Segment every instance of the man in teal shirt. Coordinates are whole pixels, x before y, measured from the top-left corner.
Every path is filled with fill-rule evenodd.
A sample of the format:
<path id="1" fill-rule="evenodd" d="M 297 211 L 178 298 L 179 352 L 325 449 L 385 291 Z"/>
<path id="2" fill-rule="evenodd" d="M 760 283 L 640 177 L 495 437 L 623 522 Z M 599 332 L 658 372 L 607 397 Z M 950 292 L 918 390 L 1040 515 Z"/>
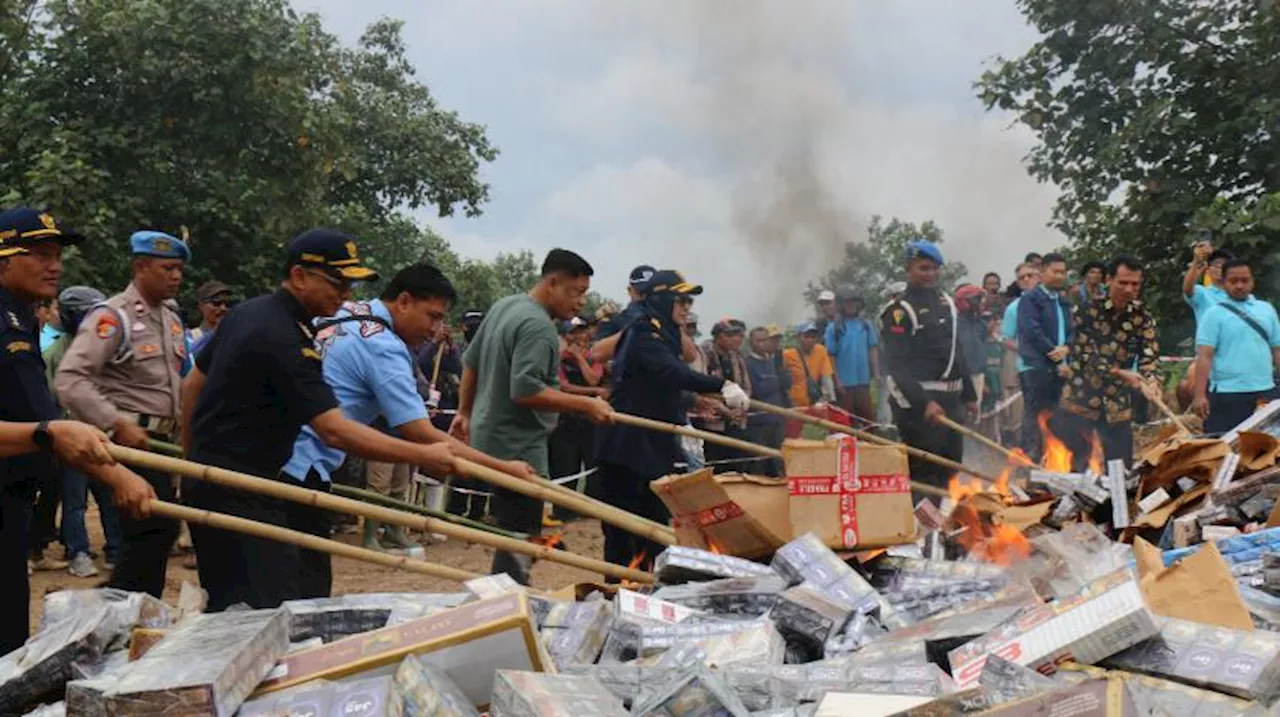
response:
<path id="1" fill-rule="evenodd" d="M 580 314 L 594 269 L 580 256 L 567 250 L 553 248 L 544 261 L 539 282 L 528 294 L 505 297 L 491 307 L 464 355 L 458 413 L 449 431 L 478 450 L 502 460 L 526 462 L 542 476 L 548 473 L 548 440 L 557 423 L 559 412 L 581 413 L 597 424 L 608 422 L 613 412 L 608 403 L 598 398 L 570 394 L 559 390 L 558 372 L 560 361 L 559 335 L 554 321 L 567 320 Z M 535 536 L 541 532 L 543 509 L 540 500 L 494 487 L 490 506 L 498 527 Z M 505 573 L 521 584 L 528 584 L 531 560 L 505 551 L 495 551 L 491 573 Z"/>
<path id="2" fill-rule="evenodd" d="M 1184 300 L 1191 306 L 1197 325 L 1201 321 L 1209 309 L 1227 300 L 1227 293 L 1223 287 L 1224 281 L 1223 266 L 1235 256 L 1225 249 L 1214 250 L 1208 241 L 1202 241 L 1197 244 L 1194 250 L 1194 259 L 1184 277 L 1183 286 Z M 1207 286 L 1203 283 L 1203 277 L 1207 274 L 1210 280 Z"/>
<path id="3" fill-rule="evenodd" d="M 1197 347 L 1195 397 L 1192 408 L 1205 419 L 1204 432 L 1214 434 L 1228 432 L 1252 414 L 1257 407 L 1276 397 L 1276 389 L 1274 377 L 1275 367 L 1280 364 L 1280 325 L 1275 308 L 1269 303 L 1253 297 L 1254 280 L 1250 265 L 1245 260 L 1233 259 L 1224 264 L 1223 273 L 1227 299 L 1205 311 L 1197 326 L 1196 341 Z"/>

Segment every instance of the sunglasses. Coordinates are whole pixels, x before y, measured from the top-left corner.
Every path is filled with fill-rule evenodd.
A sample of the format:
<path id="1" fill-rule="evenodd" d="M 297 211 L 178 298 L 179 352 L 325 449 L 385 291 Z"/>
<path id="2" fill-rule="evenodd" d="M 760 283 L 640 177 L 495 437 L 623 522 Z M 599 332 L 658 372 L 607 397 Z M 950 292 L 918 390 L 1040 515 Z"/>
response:
<path id="1" fill-rule="evenodd" d="M 236 302 L 230 299 L 210 299 L 204 303 L 212 306 L 222 308 L 231 308 L 235 306 Z"/>
<path id="2" fill-rule="evenodd" d="M 350 280 L 337 278 L 324 271 L 308 269 L 304 269 L 305 273 L 322 278 L 332 286 L 342 292 L 345 293 L 351 290 L 353 282 Z"/>
<path id="3" fill-rule="evenodd" d="M 689 296 L 680 296 L 676 298 L 676 303 L 682 306 L 692 306 L 694 303 L 694 299 Z"/>

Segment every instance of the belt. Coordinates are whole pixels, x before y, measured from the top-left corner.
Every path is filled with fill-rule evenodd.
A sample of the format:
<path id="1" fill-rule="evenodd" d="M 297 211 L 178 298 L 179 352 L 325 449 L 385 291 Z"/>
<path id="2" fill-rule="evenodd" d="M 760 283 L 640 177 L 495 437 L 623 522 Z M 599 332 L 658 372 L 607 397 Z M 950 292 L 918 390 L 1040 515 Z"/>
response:
<path id="1" fill-rule="evenodd" d="M 170 437 L 176 434 L 178 426 L 176 419 L 168 417 L 161 417 L 126 411 L 120 411 L 122 416 L 143 428 L 146 432 L 161 437 Z"/>
<path id="2" fill-rule="evenodd" d="M 962 392 L 963 384 L 961 379 L 949 381 L 924 381 L 920 382 L 920 387 L 927 391 L 950 393 Z"/>

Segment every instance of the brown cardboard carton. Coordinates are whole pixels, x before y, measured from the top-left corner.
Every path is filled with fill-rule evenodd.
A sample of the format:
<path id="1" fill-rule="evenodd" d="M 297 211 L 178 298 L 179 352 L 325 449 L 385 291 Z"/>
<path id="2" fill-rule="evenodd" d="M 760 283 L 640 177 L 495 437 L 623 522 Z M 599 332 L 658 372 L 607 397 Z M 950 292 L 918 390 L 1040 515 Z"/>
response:
<path id="1" fill-rule="evenodd" d="M 708 468 L 687 474 L 666 476 L 651 483 L 651 488 L 660 498 L 670 511 L 679 544 L 745 558 L 758 558 L 770 555 L 791 538 L 791 520 L 787 507 L 787 481 L 733 473 L 716 475 Z"/>
<path id="2" fill-rule="evenodd" d="M 335 679 L 398 663 L 407 655 L 417 655 L 444 671 L 478 707 L 489 703 L 494 675 L 500 669 L 554 671 L 538 639 L 526 596 L 522 593 L 511 593 L 487 600 L 472 602 L 425 617 L 346 638 L 333 643 L 283 656 L 255 693 L 254 697 L 317 678 Z"/>
<path id="3" fill-rule="evenodd" d="M 883 546 L 911 542 L 915 536 L 915 519 L 911 499 L 906 452 L 901 448 L 839 438 L 825 441 L 791 440 L 785 442 L 782 448 L 790 491 L 790 518 L 793 535 L 813 531 L 829 547 L 836 549 Z"/>

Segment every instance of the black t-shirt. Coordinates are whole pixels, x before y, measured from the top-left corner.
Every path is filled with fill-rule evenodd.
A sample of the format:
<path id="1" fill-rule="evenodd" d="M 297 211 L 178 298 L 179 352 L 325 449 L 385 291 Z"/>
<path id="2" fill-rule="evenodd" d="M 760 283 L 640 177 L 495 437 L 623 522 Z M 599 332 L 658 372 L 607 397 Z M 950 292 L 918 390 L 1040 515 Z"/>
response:
<path id="1" fill-rule="evenodd" d="M 39 327 L 31 305 L 20 301 L 8 291 L 0 287 L 0 402 L 0 420 L 16 422 L 35 422 L 59 418 L 59 412 L 47 382 L 44 363 L 39 346 Z M 0 459 L 0 485 L 23 479 L 33 480 L 52 471 L 55 465 L 49 453 L 38 452 Z"/>
<path id="2" fill-rule="evenodd" d="M 195 461 L 273 478 L 290 457 L 300 428 L 322 413 L 339 406 L 331 388 L 325 383 L 308 312 L 289 292 L 280 289 L 273 294 L 242 302 L 224 318 L 215 334 L 196 359 L 196 366 L 207 378 L 198 400 L 193 414 L 191 458 Z"/>

